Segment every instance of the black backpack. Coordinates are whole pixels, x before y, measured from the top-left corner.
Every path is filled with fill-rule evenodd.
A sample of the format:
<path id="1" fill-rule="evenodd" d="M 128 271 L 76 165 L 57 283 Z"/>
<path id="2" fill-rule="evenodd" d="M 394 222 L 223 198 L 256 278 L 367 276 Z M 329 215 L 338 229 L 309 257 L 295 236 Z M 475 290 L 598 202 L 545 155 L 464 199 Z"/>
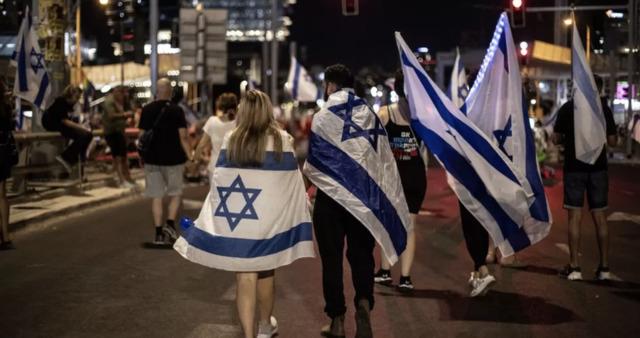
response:
<path id="1" fill-rule="evenodd" d="M 161 110 L 160 114 L 156 119 L 151 129 L 146 131 L 142 134 L 138 140 L 137 147 L 139 153 L 143 158 L 147 158 L 150 153 L 152 149 L 152 144 L 154 141 L 154 131 L 158 125 L 164 114 L 168 105 L 165 105 Z"/>

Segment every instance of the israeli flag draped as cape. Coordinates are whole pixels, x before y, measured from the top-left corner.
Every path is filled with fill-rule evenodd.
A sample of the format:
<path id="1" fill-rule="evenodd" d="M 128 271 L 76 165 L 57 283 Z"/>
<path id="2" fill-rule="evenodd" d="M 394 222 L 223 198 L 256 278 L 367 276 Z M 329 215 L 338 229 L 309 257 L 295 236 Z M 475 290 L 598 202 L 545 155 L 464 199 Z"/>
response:
<path id="1" fill-rule="evenodd" d="M 296 58 L 292 56 L 290 68 L 288 76 L 287 84 L 293 99 L 300 102 L 315 102 L 319 97 L 319 92 L 316 85 L 303 66 L 298 62 Z"/>
<path id="2" fill-rule="evenodd" d="M 456 49 L 456 57 L 451 75 L 449 90 L 449 97 L 455 105 L 457 107 L 461 107 L 464 103 L 467 96 L 469 92 L 467 81 L 466 71 L 462 63 L 461 57 L 458 49 Z"/>
<path id="3" fill-rule="evenodd" d="M 533 195 L 525 182 L 525 178 L 516 171 L 508 157 L 466 116 L 446 97 L 428 76 L 398 32 L 396 36 L 405 82 L 405 88 L 412 115 L 412 128 L 425 142 L 448 173 L 448 183 L 464 205 L 488 231 L 496 244 L 504 255 L 509 255 L 529 245 L 537 233 L 529 234 L 528 224 L 530 223 L 529 208 Z M 495 225 L 488 228 L 487 224 Z"/>
<path id="4" fill-rule="evenodd" d="M 574 22 L 573 28 L 572 47 L 572 79 L 574 111 L 574 126 L 575 150 L 576 158 L 581 161 L 593 165 L 600 155 L 606 142 L 606 137 L 605 120 L 598 91 L 588 62 L 586 59 L 585 52 L 577 29 Z"/>
<path id="5" fill-rule="evenodd" d="M 522 83 L 516 49 L 512 36 L 508 19 L 506 13 L 502 13 L 500 17 L 492 40 L 475 82 L 465 103 L 466 115 L 512 161 L 514 169 L 527 179 L 522 183 L 532 191 L 534 196 L 533 202 L 530 206 L 530 215 L 526 229 L 529 238 L 532 244 L 544 238 L 549 232 L 552 220 L 539 171 L 536 155 L 534 136 L 529 123 L 527 103 L 523 96 Z M 497 224 L 482 224 L 486 227 L 498 228 Z"/>
<path id="6" fill-rule="evenodd" d="M 304 167 L 304 172 L 311 182 L 347 210 L 366 227 L 381 246 L 383 254 L 393 264 L 397 261 L 398 257 L 405 249 L 407 232 L 412 230 L 407 203 L 405 198 L 396 164 L 383 126 L 380 120 L 361 98 L 355 96 L 351 90 L 344 89 L 331 95 L 322 110 L 314 115 L 310 136 L 308 157 Z"/>
<path id="7" fill-rule="evenodd" d="M 271 139 L 267 148 L 266 159 L 260 168 L 240 168 L 227 160 L 227 149 L 230 133 L 226 135 L 212 176 L 213 180 L 212 187 L 195 224 L 185 229 L 173 248 L 185 258 L 193 262 L 214 268 L 236 272 L 269 270 L 289 264 L 298 259 L 315 256 L 312 239 L 312 228 L 303 181 L 293 152 L 292 137 L 282 131 L 283 147 L 282 159 L 278 161 Z"/>
<path id="8" fill-rule="evenodd" d="M 14 85 L 14 95 L 32 103 L 35 106 L 43 110 L 47 108 L 48 100 L 51 90 L 51 86 L 46 68 L 44 62 L 44 53 L 42 53 L 38 44 L 38 39 L 32 21 L 32 17 L 27 6 L 16 41 L 16 48 L 13 54 L 11 62 L 17 69 Z"/>

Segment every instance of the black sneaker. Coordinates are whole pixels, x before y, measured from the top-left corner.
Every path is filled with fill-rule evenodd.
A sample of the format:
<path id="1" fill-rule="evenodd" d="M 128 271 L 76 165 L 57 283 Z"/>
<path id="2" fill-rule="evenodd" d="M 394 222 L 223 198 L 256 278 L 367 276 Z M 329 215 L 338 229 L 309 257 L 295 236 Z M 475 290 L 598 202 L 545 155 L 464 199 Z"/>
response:
<path id="1" fill-rule="evenodd" d="M 174 226 L 169 224 L 165 224 L 162 228 L 162 231 L 172 245 L 176 241 L 178 237 L 178 234 Z"/>
<path id="2" fill-rule="evenodd" d="M 414 287 L 411 280 L 410 276 L 401 276 L 399 284 L 397 286 L 398 291 L 403 292 L 408 292 L 413 291 Z"/>
<path id="3" fill-rule="evenodd" d="M 599 266 L 596 272 L 596 276 L 597 280 L 602 281 L 607 281 L 612 280 L 612 275 L 608 267 L 605 267 Z"/>
<path id="4" fill-rule="evenodd" d="M 377 283 L 384 285 L 388 285 L 392 284 L 392 279 L 391 275 L 390 270 L 388 270 L 380 269 L 374 276 L 374 282 Z"/>
<path id="5" fill-rule="evenodd" d="M 158 245 L 162 245 L 166 244 L 165 239 L 165 235 L 161 232 L 157 232 L 156 230 L 155 238 L 153 242 L 153 244 Z"/>

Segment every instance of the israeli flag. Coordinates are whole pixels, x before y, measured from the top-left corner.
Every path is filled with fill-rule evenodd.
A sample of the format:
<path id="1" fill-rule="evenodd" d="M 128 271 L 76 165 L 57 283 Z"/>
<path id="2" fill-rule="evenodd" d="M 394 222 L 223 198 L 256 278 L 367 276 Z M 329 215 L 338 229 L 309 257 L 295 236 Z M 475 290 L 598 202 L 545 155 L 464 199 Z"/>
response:
<path id="1" fill-rule="evenodd" d="M 544 238 L 549 232 L 552 220 L 537 162 L 534 136 L 529 122 L 528 105 L 524 97 L 517 52 L 510 29 L 507 13 L 502 13 L 498 21 L 493 37 L 475 81 L 465 104 L 466 115 L 512 162 L 514 170 L 527 179 L 522 183 L 533 192 L 534 200 L 529 209 L 530 213 L 529 222 L 527 230 L 532 244 Z M 497 224 L 486 224 L 490 227 L 497 227 Z"/>
<path id="2" fill-rule="evenodd" d="M 347 210 L 367 228 L 380 245 L 386 258 L 393 264 L 397 261 L 398 257 L 405 249 L 407 232 L 412 231 L 408 207 L 402 188 L 398 171 L 389 143 L 386 132 L 379 118 L 366 104 L 349 89 L 344 89 L 331 95 L 323 108 L 314 115 L 309 142 L 309 152 L 303 171 L 312 183 Z"/>
<path id="3" fill-rule="evenodd" d="M 17 69 L 14 85 L 14 94 L 18 97 L 30 102 L 35 106 L 41 109 L 46 109 L 51 91 L 51 85 L 44 61 L 44 53 L 42 53 L 38 44 L 38 39 L 32 23 L 32 19 L 27 6 L 16 41 L 16 48 L 13 54 L 11 62 Z"/>
<path id="4" fill-rule="evenodd" d="M 210 267 L 229 271 L 242 272 L 271 270 L 305 257 L 314 257 L 311 218 L 309 214 L 304 183 L 293 152 L 293 138 L 282 130 L 283 152 L 280 160 L 274 151 L 272 139 L 268 144 L 266 156 L 262 166 L 253 168 L 240 167 L 228 161 L 227 150 L 230 133 L 226 134 L 213 174 L 212 188 L 195 223 L 183 231 L 182 236 L 174 243 L 174 249 L 185 258 L 193 262 Z"/>
<path id="5" fill-rule="evenodd" d="M 640 143 L 640 116 L 637 112 L 629 122 L 628 129 L 631 136 L 636 142 Z"/>
<path id="6" fill-rule="evenodd" d="M 509 255 L 528 246 L 538 240 L 539 232 L 529 227 L 531 220 L 528 207 L 533 201 L 533 195 L 524 178 L 514 167 L 508 157 L 459 109 L 453 104 L 428 76 L 400 35 L 396 31 L 396 36 L 405 82 L 405 88 L 412 115 L 412 128 L 425 142 L 448 173 L 448 183 L 463 204 L 487 230 L 496 244 L 504 255 Z"/>
<path id="7" fill-rule="evenodd" d="M 291 59 L 291 63 L 287 83 L 287 87 L 290 91 L 292 97 L 295 101 L 304 102 L 314 102 L 320 98 L 320 93 L 316 85 L 303 66 L 298 62 L 296 58 L 292 56 Z"/>
<path id="8" fill-rule="evenodd" d="M 577 29 L 574 23 L 573 29 L 572 46 L 572 79 L 574 111 L 574 124 L 575 150 L 576 158 L 581 161 L 590 164 L 594 164 L 598 157 L 599 157 L 606 142 L 606 137 L 605 120 L 598 91 L 588 62 L 586 59 L 585 52 Z"/>
<path id="9" fill-rule="evenodd" d="M 461 107 L 464 103 L 469 91 L 467 81 L 467 77 L 465 69 L 462 63 L 461 57 L 458 49 L 456 47 L 456 56 L 453 69 L 451 75 L 450 85 L 448 93 L 451 100 L 457 107 Z"/>

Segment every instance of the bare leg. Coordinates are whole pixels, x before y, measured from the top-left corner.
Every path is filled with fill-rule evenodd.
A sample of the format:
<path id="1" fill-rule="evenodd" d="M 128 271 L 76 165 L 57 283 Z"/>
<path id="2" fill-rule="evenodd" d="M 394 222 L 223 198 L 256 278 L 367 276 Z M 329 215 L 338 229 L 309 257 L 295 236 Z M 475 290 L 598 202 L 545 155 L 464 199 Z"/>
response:
<path id="1" fill-rule="evenodd" d="M 236 303 L 241 324 L 245 338 L 255 338 L 255 316 L 257 280 L 258 274 L 254 272 L 244 273 L 236 273 L 237 283 Z"/>
<path id="2" fill-rule="evenodd" d="M 9 221 L 9 212 L 10 212 L 8 200 L 6 196 L 6 181 L 0 181 L 0 231 L 1 229 L 0 238 L 0 242 L 5 242 L 10 240 L 9 235 L 8 229 Z"/>
<path id="3" fill-rule="evenodd" d="M 124 178 L 121 167 L 120 162 L 121 164 L 120 158 L 114 156 L 112 162 L 114 171 L 115 171 L 118 177 L 120 183 L 122 183 L 124 182 Z"/>
<path id="4" fill-rule="evenodd" d="M 579 260 L 578 256 L 580 241 L 580 226 L 582 214 L 582 209 L 568 209 L 569 233 L 568 239 L 570 251 L 570 265 L 573 267 L 579 267 Z"/>
<path id="5" fill-rule="evenodd" d="M 120 167 L 125 181 L 133 183 L 133 178 L 132 180 L 129 168 L 129 163 L 127 158 L 126 156 L 120 158 Z"/>
<path id="6" fill-rule="evenodd" d="M 273 312 L 274 303 L 275 285 L 274 270 L 258 273 L 257 288 L 257 297 L 259 309 L 259 324 L 268 326 L 270 323 L 270 318 Z"/>
<path id="7" fill-rule="evenodd" d="M 411 222 L 414 230 L 408 233 L 407 234 L 407 244 L 405 250 L 401 255 L 400 259 L 401 263 L 401 275 L 406 277 L 410 275 L 415 253 L 415 226 L 417 214 L 411 214 Z"/>
<path id="8" fill-rule="evenodd" d="M 161 198 L 153 198 L 152 201 L 152 211 L 154 223 L 155 227 L 162 226 L 163 222 L 163 199 Z"/>
<path id="9" fill-rule="evenodd" d="M 167 219 L 175 221 L 182 201 L 182 197 L 183 196 L 180 195 L 176 196 L 171 196 L 168 208 L 168 214 Z"/>
<path id="10" fill-rule="evenodd" d="M 598 211 L 592 211 L 592 216 L 594 223 L 596 226 L 598 244 L 600 252 L 600 266 L 605 268 L 609 268 L 609 242 L 608 225 L 605 213 L 602 209 Z"/>

